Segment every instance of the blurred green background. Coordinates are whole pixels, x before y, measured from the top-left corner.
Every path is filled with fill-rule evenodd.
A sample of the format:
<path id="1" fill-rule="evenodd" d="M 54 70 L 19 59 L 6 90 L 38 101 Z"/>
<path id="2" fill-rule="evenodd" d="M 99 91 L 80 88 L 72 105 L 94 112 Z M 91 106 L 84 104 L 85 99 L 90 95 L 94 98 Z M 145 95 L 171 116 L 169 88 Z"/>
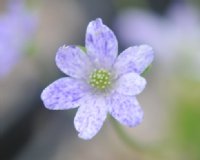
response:
<path id="1" fill-rule="evenodd" d="M 200 2 L 197 0 L 139 0 L 30 0 L 25 1 L 28 10 L 35 11 L 37 18 L 37 30 L 32 39 L 25 47 L 28 48 L 19 61 L 10 72 L 0 79 L 0 159 L 5 160 L 9 159 L 20 160 L 64 160 L 68 159 L 79 160 L 85 159 L 92 160 L 112 159 L 141 160 L 200 160 L 200 40 Z M 79 139 L 73 125 L 73 120 L 76 110 L 62 111 L 52 111 L 45 109 L 40 98 L 41 91 L 49 84 L 60 77 L 64 76 L 55 65 L 55 55 L 58 48 L 63 45 L 75 44 L 84 46 L 84 40 L 87 24 L 98 17 L 102 18 L 105 24 L 109 26 L 115 33 L 119 42 L 119 53 L 129 46 L 144 43 L 148 43 L 153 46 L 155 53 L 155 59 L 151 68 L 145 76 L 148 82 L 146 89 L 138 98 L 144 111 L 144 121 L 140 126 L 131 129 L 123 127 L 124 131 L 139 145 L 144 146 L 145 150 L 138 150 L 125 144 L 117 132 L 108 119 L 99 134 L 90 141 L 86 141 Z M 0 14 L 5 14 L 8 1 L 0 0 Z"/>

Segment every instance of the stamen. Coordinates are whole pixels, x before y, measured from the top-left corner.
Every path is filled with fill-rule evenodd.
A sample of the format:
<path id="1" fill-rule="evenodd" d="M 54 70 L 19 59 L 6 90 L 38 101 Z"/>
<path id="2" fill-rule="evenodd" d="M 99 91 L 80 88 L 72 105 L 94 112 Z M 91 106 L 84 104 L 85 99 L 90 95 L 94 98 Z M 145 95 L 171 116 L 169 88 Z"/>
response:
<path id="1" fill-rule="evenodd" d="M 98 69 L 100 70 L 94 70 L 94 71 L 90 76 L 90 80 L 89 82 L 91 86 L 97 89 L 101 90 L 105 90 L 111 83 L 110 73 L 107 71 L 103 69 Z"/>

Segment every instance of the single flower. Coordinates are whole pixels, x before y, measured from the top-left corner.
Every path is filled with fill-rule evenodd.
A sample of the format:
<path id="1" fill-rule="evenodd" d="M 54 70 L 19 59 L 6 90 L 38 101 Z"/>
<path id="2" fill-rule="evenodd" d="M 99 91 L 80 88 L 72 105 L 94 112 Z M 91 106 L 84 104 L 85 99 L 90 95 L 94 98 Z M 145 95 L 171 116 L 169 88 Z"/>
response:
<path id="1" fill-rule="evenodd" d="M 134 127 L 141 123 L 143 116 L 143 112 L 135 96 L 142 92 L 146 84 L 146 80 L 139 75 L 151 64 L 153 57 L 153 52 L 151 47 L 147 45 L 143 45 L 130 47 L 124 51 L 117 57 L 118 51 L 118 43 L 114 34 L 107 26 L 103 24 L 101 19 L 99 18 L 90 22 L 87 28 L 85 41 L 86 53 L 77 46 L 64 46 L 59 49 L 56 56 L 56 63 L 59 69 L 69 76 L 69 77 L 62 78 L 57 80 L 44 89 L 41 95 L 41 99 L 42 99 L 46 108 L 53 110 L 59 110 L 70 109 L 79 107 L 74 120 L 75 129 L 79 132 L 79 137 L 83 139 L 90 139 L 97 134 L 106 118 L 108 113 L 125 126 Z"/>

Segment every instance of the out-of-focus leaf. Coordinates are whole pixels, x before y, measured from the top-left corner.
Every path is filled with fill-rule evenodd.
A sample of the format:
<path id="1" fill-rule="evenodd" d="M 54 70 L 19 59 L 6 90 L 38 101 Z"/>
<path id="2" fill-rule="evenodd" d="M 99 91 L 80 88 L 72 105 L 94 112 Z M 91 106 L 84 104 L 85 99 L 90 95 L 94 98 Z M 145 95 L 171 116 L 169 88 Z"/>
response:
<path id="1" fill-rule="evenodd" d="M 86 48 L 83 46 L 79 46 L 81 45 L 77 46 L 84 52 L 86 53 Z"/>
<path id="2" fill-rule="evenodd" d="M 193 159 L 200 159 L 200 108 L 200 85 L 199 83 L 191 82 L 186 83 L 184 82 L 182 86 L 183 88 L 182 93 L 178 99 L 177 106 L 175 114 L 175 138 L 179 146 L 184 152 L 183 154 L 187 156 L 188 158 Z"/>
<path id="3" fill-rule="evenodd" d="M 115 0 L 114 2 L 116 6 L 120 9 L 128 7 L 129 7 L 133 6 L 131 7 L 138 6 L 143 7 L 147 6 L 147 2 L 144 0 L 139 0 L 141 1 L 135 0 Z"/>
<path id="4" fill-rule="evenodd" d="M 31 41 L 27 43 L 25 49 L 24 53 L 30 56 L 37 54 L 38 50 L 37 49 L 36 43 L 33 41 Z"/>
<path id="5" fill-rule="evenodd" d="M 144 71 L 142 74 L 142 76 L 144 76 L 149 72 L 152 67 L 152 64 L 150 64 Z"/>

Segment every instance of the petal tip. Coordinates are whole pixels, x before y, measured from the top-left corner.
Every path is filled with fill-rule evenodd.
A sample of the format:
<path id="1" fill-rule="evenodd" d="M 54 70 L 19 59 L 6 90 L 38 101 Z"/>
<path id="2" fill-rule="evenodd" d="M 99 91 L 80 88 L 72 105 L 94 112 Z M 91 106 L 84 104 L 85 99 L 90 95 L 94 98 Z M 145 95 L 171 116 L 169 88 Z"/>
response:
<path id="1" fill-rule="evenodd" d="M 91 138 L 91 136 L 80 133 L 79 132 L 78 137 L 81 139 L 86 140 L 90 140 L 94 137 L 92 136 Z"/>
<path id="2" fill-rule="evenodd" d="M 102 27 L 103 26 L 104 26 L 103 22 L 101 18 L 97 18 L 94 20 L 89 22 L 91 23 L 88 24 L 88 28 L 90 28 L 101 29 Z"/>
<path id="3" fill-rule="evenodd" d="M 141 44 L 141 48 L 144 50 L 148 51 L 151 56 L 154 57 L 154 52 L 153 47 L 147 44 L 143 44 L 142 46 Z"/>
<path id="4" fill-rule="evenodd" d="M 42 92 L 40 96 L 41 99 L 45 108 L 49 110 L 55 110 L 54 107 L 51 106 L 49 102 L 48 104 L 49 99 L 48 101 L 49 94 L 48 96 L 48 89 L 47 88 L 49 87 L 46 87 Z"/>
<path id="5" fill-rule="evenodd" d="M 44 89 L 41 94 L 40 97 L 40 99 L 44 102 L 46 95 L 46 89 Z"/>
<path id="6" fill-rule="evenodd" d="M 103 24 L 103 20 L 100 18 L 95 18 L 97 19 L 93 20 L 93 22 L 100 24 Z"/>
<path id="7" fill-rule="evenodd" d="M 144 118 L 144 114 L 143 110 L 139 107 L 137 111 L 135 111 L 134 121 L 129 123 L 128 126 L 132 128 L 135 127 L 136 127 L 141 124 Z"/>

